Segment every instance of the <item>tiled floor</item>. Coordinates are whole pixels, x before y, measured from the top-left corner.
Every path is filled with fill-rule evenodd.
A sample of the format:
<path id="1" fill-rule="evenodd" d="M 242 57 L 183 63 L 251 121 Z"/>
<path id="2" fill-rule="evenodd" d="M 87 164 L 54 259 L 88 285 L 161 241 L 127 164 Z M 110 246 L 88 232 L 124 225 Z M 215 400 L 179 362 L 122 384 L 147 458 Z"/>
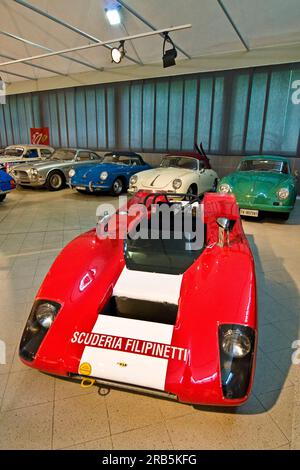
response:
<path id="1" fill-rule="evenodd" d="M 270 219 L 259 221 L 244 221 L 244 227 L 252 247 L 256 262 L 258 284 L 260 336 L 257 369 L 253 393 L 247 404 L 234 412 L 223 410 L 200 409 L 154 398 L 114 391 L 105 397 L 99 396 L 96 388 L 84 390 L 78 385 L 53 378 L 25 367 L 18 361 L 17 350 L 19 339 L 36 291 L 56 255 L 69 240 L 94 225 L 96 207 L 102 202 L 117 202 L 108 197 L 84 196 L 67 190 L 57 193 L 49 193 L 45 191 L 19 190 L 11 194 L 0 207 L 0 339 L 6 343 L 6 365 L 0 365 L 0 448 L 27 449 L 71 448 L 76 449 L 232 449 L 277 449 L 300 448 L 300 366 L 291 365 L 292 342 L 300 337 L 300 200 L 288 223 Z"/>

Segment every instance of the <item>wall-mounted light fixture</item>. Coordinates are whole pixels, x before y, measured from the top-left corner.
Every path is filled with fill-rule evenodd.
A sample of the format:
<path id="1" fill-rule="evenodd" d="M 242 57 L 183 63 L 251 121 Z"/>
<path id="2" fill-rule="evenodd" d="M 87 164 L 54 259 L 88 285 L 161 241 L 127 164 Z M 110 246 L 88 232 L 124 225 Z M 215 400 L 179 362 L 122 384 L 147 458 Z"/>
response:
<path id="1" fill-rule="evenodd" d="M 164 32 L 163 54 L 163 67 L 165 68 L 176 65 L 175 58 L 176 60 L 177 55 L 177 51 L 173 42 L 169 36 L 169 32 Z M 165 50 L 167 42 L 173 46 L 171 49 Z"/>
<path id="2" fill-rule="evenodd" d="M 118 48 L 114 48 L 111 50 L 111 54 L 112 62 L 119 64 L 125 55 L 126 51 L 125 52 L 124 45 L 125 41 L 123 40 L 121 40 Z"/>

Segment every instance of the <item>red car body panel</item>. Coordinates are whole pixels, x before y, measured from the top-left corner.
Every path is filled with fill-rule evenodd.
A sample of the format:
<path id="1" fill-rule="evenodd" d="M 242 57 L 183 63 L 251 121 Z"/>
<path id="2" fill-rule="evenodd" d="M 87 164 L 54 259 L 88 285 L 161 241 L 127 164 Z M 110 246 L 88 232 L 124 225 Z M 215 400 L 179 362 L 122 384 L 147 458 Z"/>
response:
<path id="1" fill-rule="evenodd" d="M 204 219 L 206 226 L 206 247 L 201 255 L 183 275 L 178 306 L 177 320 L 173 332 L 171 345 L 188 349 L 188 361 L 169 360 L 166 374 L 165 391 L 177 396 L 179 401 L 187 403 L 217 405 L 239 405 L 246 401 L 250 392 L 255 368 L 255 353 L 250 382 L 247 393 L 242 399 L 225 399 L 222 391 L 218 336 L 218 326 L 224 324 L 234 324 L 248 326 L 255 332 L 255 350 L 257 342 L 256 287 L 254 261 L 241 224 L 238 208 L 233 195 L 206 194 L 204 198 Z M 84 345 L 70 342 L 75 331 L 92 331 L 100 311 L 111 297 L 113 289 L 124 267 L 123 240 L 107 238 L 99 241 L 95 229 L 79 236 L 64 248 L 53 264 L 37 294 L 36 299 L 46 299 L 61 303 L 61 308 L 53 324 L 43 340 L 33 361 L 21 360 L 29 366 L 52 374 L 64 376 L 77 375 Z M 230 245 L 222 247 L 218 245 L 218 237 L 219 229 L 216 222 L 217 217 L 227 217 L 236 222 L 230 234 Z M 148 193 L 139 192 L 131 199 L 130 204 L 141 201 Z M 150 198 L 147 204 L 151 204 Z"/>

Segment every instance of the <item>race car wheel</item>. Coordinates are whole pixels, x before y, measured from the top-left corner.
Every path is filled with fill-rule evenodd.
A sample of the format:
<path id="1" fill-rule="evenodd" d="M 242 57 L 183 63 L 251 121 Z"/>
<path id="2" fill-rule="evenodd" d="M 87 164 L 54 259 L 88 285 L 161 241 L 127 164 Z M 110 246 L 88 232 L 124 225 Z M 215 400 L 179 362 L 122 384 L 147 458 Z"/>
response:
<path id="1" fill-rule="evenodd" d="M 63 175 L 59 172 L 52 172 L 48 177 L 46 183 L 47 188 L 51 191 L 57 191 L 62 189 L 65 183 Z"/>
<path id="2" fill-rule="evenodd" d="M 118 196 L 122 193 L 124 189 L 124 185 L 123 181 L 119 178 L 117 178 L 114 182 L 111 189 L 111 194 L 114 196 Z"/>
<path id="3" fill-rule="evenodd" d="M 0 202 L 3 202 L 6 197 L 6 194 L 2 194 L 1 196 L 0 194 Z"/>

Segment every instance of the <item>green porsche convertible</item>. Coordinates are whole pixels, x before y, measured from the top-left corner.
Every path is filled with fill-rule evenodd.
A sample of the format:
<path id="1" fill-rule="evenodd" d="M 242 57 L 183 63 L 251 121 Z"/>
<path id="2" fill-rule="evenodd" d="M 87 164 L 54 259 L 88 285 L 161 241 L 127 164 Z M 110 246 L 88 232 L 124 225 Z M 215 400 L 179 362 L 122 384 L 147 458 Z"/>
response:
<path id="1" fill-rule="evenodd" d="M 242 159 L 238 166 L 237 171 L 228 175 L 221 179 L 218 186 L 218 192 L 223 193 L 232 193 L 235 195 L 240 208 L 241 215 L 253 217 L 258 217 L 260 211 L 275 212 L 281 213 L 283 218 L 287 220 L 294 206 L 297 194 L 297 174 L 292 174 L 289 161 L 288 159 L 280 156 L 250 156 Z"/>

